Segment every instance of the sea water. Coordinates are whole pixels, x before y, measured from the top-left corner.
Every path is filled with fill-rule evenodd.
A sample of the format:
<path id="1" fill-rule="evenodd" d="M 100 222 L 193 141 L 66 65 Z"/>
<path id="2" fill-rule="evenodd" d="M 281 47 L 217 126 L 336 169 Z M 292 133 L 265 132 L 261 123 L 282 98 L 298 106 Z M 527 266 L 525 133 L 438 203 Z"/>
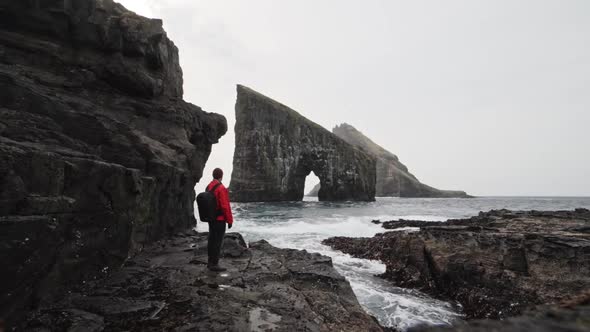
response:
<path id="1" fill-rule="evenodd" d="M 311 252 L 317 252 L 331 257 L 335 267 L 350 283 L 360 303 L 366 311 L 377 318 L 382 325 L 396 327 L 403 330 L 419 324 L 446 325 L 461 318 L 461 308 L 456 304 L 434 299 L 418 291 L 396 287 L 392 283 L 375 276 L 385 271 L 385 266 L 381 262 L 355 258 L 321 244 L 322 240 L 333 236 L 370 237 L 386 230 L 370 221 L 377 219 L 383 221 L 402 219 L 442 221 L 452 218 L 466 218 L 491 209 L 532 210 L 570 210 L 576 208 L 590 208 L 590 198 L 540 197 L 487 197 L 467 199 L 421 199 L 399 198 L 379 198 L 374 202 L 318 202 L 317 199 L 307 198 L 302 202 L 276 203 L 232 203 L 235 219 L 235 226 L 231 231 L 240 232 L 248 242 L 264 239 L 275 246 L 285 248 L 304 249 Z M 412 231 L 415 229 L 406 229 L 401 231 Z"/>

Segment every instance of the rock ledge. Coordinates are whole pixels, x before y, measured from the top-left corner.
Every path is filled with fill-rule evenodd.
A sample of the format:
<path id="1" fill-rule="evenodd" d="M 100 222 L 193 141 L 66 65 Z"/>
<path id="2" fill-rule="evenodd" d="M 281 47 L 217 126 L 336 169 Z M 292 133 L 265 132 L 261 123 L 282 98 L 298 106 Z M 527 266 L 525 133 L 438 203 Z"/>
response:
<path id="1" fill-rule="evenodd" d="M 58 303 L 45 306 L 30 315 L 23 328 L 40 330 L 57 328 L 68 330 L 83 327 L 88 331 L 162 331 L 166 330 L 193 331 L 383 331 L 375 319 L 364 312 L 346 280 L 336 272 L 329 257 L 296 250 L 275 248 L 265 241 L 251 243 L 249 249 L 239 234 L 230 232 L 226 237 L 221 264 L 229 268 L 227 273 L 216 274 L 207 271 L 207 234 L 188 232 L 156 243 L 126 263 L 122 269 L 109 273 L 104 279 L 87 282 Z"/>

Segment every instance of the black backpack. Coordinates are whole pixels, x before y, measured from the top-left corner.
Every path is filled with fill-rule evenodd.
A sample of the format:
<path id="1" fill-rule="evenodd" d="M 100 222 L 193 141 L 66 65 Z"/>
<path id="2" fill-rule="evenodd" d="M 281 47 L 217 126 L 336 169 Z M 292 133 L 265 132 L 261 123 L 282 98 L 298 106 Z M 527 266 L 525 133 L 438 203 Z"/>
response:
<path id="1" fill-rule="evenodd" d="M 217 216 L 220 211 L 217 210 L 217 204 L 216 199 L 214 193 L 217 188 L 222 184 L 218 183 L 210 190 L 198 194 L 197 199 L 198 210 L 200 219 L 204 222 L 215 221 Z"/>

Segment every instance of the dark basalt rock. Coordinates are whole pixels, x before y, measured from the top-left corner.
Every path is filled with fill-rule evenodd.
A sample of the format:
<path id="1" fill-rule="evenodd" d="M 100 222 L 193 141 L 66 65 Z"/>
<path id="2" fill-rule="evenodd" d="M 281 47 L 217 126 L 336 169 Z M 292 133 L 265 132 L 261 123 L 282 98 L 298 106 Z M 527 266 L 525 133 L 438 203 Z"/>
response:
<path id="1" fill-rule="evenodd" d="M 296 250 L 276 248 L 264 241 L 251 243 L 249 249 L 240 234 L 230 233 L 226 236 L 221 264 L 229 270 L 219 274 L 207 271 L 207 233 L 194 234 L 190 232 L 167 239 L 151 246 L 126 263 L 124 267 L 100 280 L 90 281 L 74 290 L 60 302 L 44 306 L 24 319 L 23 329 L 71 330 L 85 323 L 86 330 L 125 331 L 348 331 L 383 331 L 375 319 L 364 312 L 345 278 L 336 272 L 329 257 Z"/>
<path id="2" fill-rule="evenodd" d="M 400 219 L 396 220 L 388 221 L 381 223 L 382 227 L 386 229 L 394 229 L 406 227 L 420 227 L 435 226 L 448 225 L 446 226 L 455 225 L 467 226 L 473 224 L 473 221 L 477 221 L 482 220 L 482 215 L 486 215 L 484 213 L 480 213 L 480 216 L 474 217 L 467 219 L 447 220 L 446 222 L 442 223 L 439 221 L 408 220 L 404 219 Z"/>
<path id="3" fill-rule="evenodd" d="M 297 201 L 303 199 L 305 179 L 312 171 L 319 177 L 321 185 L 318 195 L 320 201 L 340 201 L 345 200 L 370 201 L 375 199 L 375 159 L 348 144 L 325 129 L 302 116 L 293 110 L 244 86 L 238 86 L 237 91 L 235 137 L 236 143 L 233 164 L 233 171 L 230 187 L 232 200 L 240 202 L 259 201 Z"/>
<path id="4" fill-rule="evenodd" d="M 434 223 L 410 224 L 406 221 L 398 222 L 397 226 L 420 226 L 420 230 L 416 232 L 395 231 L 379 234 L 372 238 L 330 238 L 323 243 L 357 257 L 382 260 L 386 265 L 386 272 L 383 276 L 401 287 L 417 288 L 441 298 L 454 300 L 461 303 L 467 318 L 501 318 L 518 315 L 524 311 L 537 305 L 557 303 L 580 294 L 590 288 L 590 211 L 583 209 L 572 211 L 559 211 L 555 212 L 495 210 L 468 219 Z M 397 223 L 389 223 L 390 228 Z"/>
<path id="5" fill-rule="evenodd" d="M 333 133 L 345 141 L 370 155 L 375 157 L 377 162 L 376 171 L 376 195 L 382 197 L 411 197 L 464 198 L 471 197 L 462 191 L 440 190 L 421 183 L 415 176 L 411 174 L 406 166 L 400 162 L 397 156 L 381 147 L 351 125 L 345 123 L 333 128 Z M 311 196 L 315 189 L 309 195 Z"/>
<path id="6" fill-rule="evenodd" d="M 193 226 L 194 185 L 200 178 L 212 146 L 227 130 L 226 120 L 220 115 L 203 112 L 200 108 L 182 100 L 182 76 L 176 46 L 166 37 L 161 21 L 139 17 L 111 0 L 41 1 L 0 0 L 0 258 L 3 268 L 0 278 L 0 316 L 12 322 L 26 309 L 54 301 L 65 285 L 92 278 L 118 266 L 145 243 Z M 94 316 L 88 315 L 80 319 L 92 321 Z"/>
<path id="7" fill-rule="evenodd" d="M 516 317 L 512 317 L 504 320 L 475 320 L 464 323 L 446 327 L 439 326 L 435 327 L 417 327 L 409 329 L 407 332 L 486 332 L 491 331 L 514 332 L 534 331 L 535 332 L 585 332 L 590 331 L 590 305 L 586 304 L 570 308 L 555 307 L 545 308 Z"/>

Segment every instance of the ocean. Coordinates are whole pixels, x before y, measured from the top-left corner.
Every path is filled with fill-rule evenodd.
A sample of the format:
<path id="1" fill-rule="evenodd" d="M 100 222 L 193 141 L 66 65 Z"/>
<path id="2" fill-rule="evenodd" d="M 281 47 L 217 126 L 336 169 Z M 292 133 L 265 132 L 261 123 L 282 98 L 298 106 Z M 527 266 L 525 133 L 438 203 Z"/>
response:
<path id="1" fill-rule="evenodd" d="M 319 253 L 332 257 L 335 268 L 348 279 L 361 305 L 385 326 L 394 326 L 403 330 L 419 324 L 444 325 L 462 318 L 461 309 L 457 304 L 436 300 L 418 291 L 395 287 L 388 282 L 375 276 L 385 271 L 385 266 L 377 261 L 354 258 L 321 244 L 322 240 L 333 236 L 370 237 L 386 230 L 370 221 L 375 220 L 387 221 L 401 218 L 419 220 L 442 221 L 453 218 L 466 218 L 491 209 L 532 210 L 571 210 L 577 208 L 590 208 L 590 197 L 483 197 L 467 199 L 425 199 L 403 198 L 379 198 L 374 202 L 318 202 L 316 198 L 307 197 L 301 202 L 269 203 L 231 203 L 236 221 L 231 231 L 241 233 L 248 242 L 264 239 L 276 247 L 300 249 Z M 206 227 L 199 223 L 198 230 L 203 227 L 206 232 Z"/>

